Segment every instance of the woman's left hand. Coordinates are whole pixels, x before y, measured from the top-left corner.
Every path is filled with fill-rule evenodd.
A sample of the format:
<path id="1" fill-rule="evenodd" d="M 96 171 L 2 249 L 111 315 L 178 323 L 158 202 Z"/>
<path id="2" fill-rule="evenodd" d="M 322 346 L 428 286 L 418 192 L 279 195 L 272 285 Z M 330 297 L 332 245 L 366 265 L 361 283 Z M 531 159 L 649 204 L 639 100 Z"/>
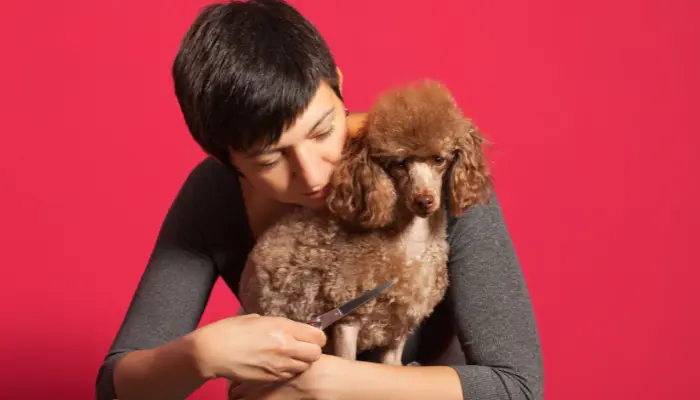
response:
<path id="1" fill-rule="evenodd" d="M 232 385 L 229 391 L 229 400 L 239 399 L 252 400 L 276 400 L 327 399 L 335 397 L 335 392 L 343 389 L 342 378 L 348 374 L 348 367 L 352 365 L 350 361 L 337 357 L 323 354 L 320 359 L 313 363 L 307 371 L 289 380 L 275 383 L 255 383 L 241 384 L 236 386 Z"/>

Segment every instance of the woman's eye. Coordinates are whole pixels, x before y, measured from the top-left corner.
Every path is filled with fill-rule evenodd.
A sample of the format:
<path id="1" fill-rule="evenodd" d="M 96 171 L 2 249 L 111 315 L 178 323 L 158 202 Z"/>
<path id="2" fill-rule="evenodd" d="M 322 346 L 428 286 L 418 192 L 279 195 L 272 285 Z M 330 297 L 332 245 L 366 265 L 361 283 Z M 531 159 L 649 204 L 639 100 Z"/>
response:
<path id="1" fill-rule="evenodd" d="M 279 163 L 279 158 L 276 159 L 271 161 L 269 161 L 259 162 L 258 165 L 260 168 L 264 168 L 264 169 L 273 167 Z"/>
<path id="2" fill-rule="evenodd" d="M 332 126 L 329 129 L 316 135 L 313 139 L 316 140 L 322 140 L 326 138 L 332 134 L 334 130 L 334 126 Z"/>

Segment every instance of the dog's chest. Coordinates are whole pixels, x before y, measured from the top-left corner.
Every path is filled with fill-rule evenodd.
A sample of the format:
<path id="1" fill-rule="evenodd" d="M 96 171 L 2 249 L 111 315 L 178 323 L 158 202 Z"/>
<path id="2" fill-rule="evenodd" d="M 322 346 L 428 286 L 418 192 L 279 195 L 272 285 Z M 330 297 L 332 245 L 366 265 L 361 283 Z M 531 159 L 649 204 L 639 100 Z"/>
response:
<path id="1" fill-rule="evenodd" d="M 427 248 L 430 244 L 431 239 L 429 221 L 424 218 L 415 218 L 398 239 L 398 245 L 406 263 L 419 262 L 425 257 Z"/>
<path id="2" fill-rule="evenodd" d="M 436 303 L 444 295 L 447 257 L 447 244 L 445 240 L 445 236 L 438 231 L 432 230 L 428 219 L 415 218 L 399 239 L 399 250 L 404 258 L 405 267 L 402 280 L 397 287 L 400 299 L 399 303 L 403 304 L 405 316 L 411 319 L 420 320 L 431 312 Z"/>

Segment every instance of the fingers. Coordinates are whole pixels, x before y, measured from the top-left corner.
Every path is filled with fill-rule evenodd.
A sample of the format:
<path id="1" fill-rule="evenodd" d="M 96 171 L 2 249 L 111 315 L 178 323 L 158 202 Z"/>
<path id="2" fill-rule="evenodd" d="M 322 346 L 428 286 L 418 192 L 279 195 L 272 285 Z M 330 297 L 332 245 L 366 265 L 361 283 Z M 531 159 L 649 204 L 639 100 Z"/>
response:
<path id="1" fill-rule="evenodd" d="M 304 372 L 310 368 L 311 364 L 310 362 L 306 362 L 290 358 L 285 360 L 283 370 L 279 377 L 284 380 L 290 379 L 299 374 Z"/>
<path id="2" fill-rule="evenodd" d="M 267 359 L 262 366 L 270 380 L 287 380 L 309 369 L 312 363 L 318 360 L 322 353 L 322 348 L 326 340 L 325 334 L 320 330 L 305 324 L 282 318 L 270 321 L 275 322 L 274 330 L 268 333 L 271 347 Z"/>
<path id="3" fill-rule="evenodd" d="M 289 320 L 288 321 L 288 331 L 294 339 L 303 342 L 314 344 L 320 347 L 325 346 L 327 338 L 323 331 L 307 324 Z"/>
<path id="4" fill-rule="evenodd" d="M 311 365 L 311 363 L 306 362 L 283 356 L 277 356 L 266 362 L 263 366 L 267 375 L 265 380 L 273 382 L 280 380 L 287 380 L 309 369 Z"/>
<path id="5" fill-rule="evenodd" d="M 317 345 L 301 341 L 296 341 L 291 344 L 287 350 L 287 355 L 293 359 L 306 363 L 312 363 L 318 360 L 322 353 L 322 348 Z"/>

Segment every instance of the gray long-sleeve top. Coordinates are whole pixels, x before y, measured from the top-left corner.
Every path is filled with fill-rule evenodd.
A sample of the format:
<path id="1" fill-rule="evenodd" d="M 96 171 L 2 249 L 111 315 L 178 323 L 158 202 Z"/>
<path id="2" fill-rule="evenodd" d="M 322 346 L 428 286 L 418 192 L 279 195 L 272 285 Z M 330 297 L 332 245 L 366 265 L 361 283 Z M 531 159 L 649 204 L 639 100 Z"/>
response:
<path id="1" fill-rule="evenodd" d="M 424 365 L 450 365 L 459 375 L 465 400 L 538 400 L 543 398 L 543 375 L 540 343 L 528 290 L 496 197 L 488 205 L 472 207 L 464 216 L 449 219 L 448 231 L 450 245 L 449 270 L 450 284 L 446 298 L 416 333 L 409 338 L 404 354 L 404 363 L 417 362 Z M 218 276 L 236 293 L 241 272 L 254 243 L 248 227 L 243 199 L 236 175 L 228 168 L 208 157 L 193 170 L 174 201 L 161 228 L 154 249 L 120 329 L 98 373 L 96 390 L 98 400 L 117 399 L 113 383 L 113 370 L 118 359 L 131 351 L 156 347 L 185 335 L 196 328 Z M 376 355 L 369 352 L 358 357 L 365 360 L 376 360 Z"/>

